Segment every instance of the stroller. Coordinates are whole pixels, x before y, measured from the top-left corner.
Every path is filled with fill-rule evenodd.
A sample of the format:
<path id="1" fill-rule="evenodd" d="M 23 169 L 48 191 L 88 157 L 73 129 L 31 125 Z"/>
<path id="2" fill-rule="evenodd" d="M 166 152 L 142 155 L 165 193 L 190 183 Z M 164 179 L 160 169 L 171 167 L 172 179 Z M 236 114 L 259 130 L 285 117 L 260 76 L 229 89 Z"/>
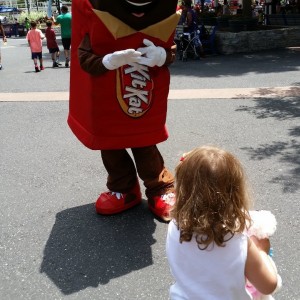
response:
<path id="1" fill-rule="evenodd" d="M 198 30 L 194 32 L 190 33 L 188 32 L 184 32 L 184 28 L 182 25 L 178 25 L 176 29 L 175 42 L 177 45 L 178 60 L 187 61 L 188 58 L 195 59 L 199 59 L 200 55 L 198 50 L 201 44 L 199 35 L 200 31 Z"/>

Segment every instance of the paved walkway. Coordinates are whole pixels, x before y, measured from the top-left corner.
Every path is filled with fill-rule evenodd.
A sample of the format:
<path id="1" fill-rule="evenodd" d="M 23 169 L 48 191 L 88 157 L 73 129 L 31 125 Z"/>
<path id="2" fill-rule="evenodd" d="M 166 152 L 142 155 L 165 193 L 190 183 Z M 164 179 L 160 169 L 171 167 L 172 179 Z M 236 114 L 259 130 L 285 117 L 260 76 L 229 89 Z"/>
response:
<path id="1" fill-rule="evenodd" d="M 98 151 L 90 151 L 80 144 L 67 126 L 69 68 L 52 69 L 50 59 L 45 50 L 45 71 L 35 74 L 26 41 L 20 39 L 8 42 L 11 48 L 2 48 L 4 69 L 0 73 L 0 145 L 1 149 L 0 166 L 0 232 L 0 299 L 15 300 L 51 300 L 55 299 L 78 300 L 112 300 L 125 299 L 166 300 L 172 279 L 165 254 L 165 240 L 167 225 L 155 219 L 148 209 L 146 200 L 139 206 L 120 215 L 103 217 L 95 214 L 94 201 L 105 188 L 106 176 Z M 272 238 L 275 260 L 284 282 L 284 289 L 276 296 L 276 300 L 300 300 L 299 286 L 300 278 L 299 256 L 300 174 L 300 122 L 300 64 L 299 53 L 289 49 L 269 52 L 222 57 L 209 57 L 203 61 L 176 62 L 171 68 L 171 89 L 167 123 L 170 133 L 170 138 L 159 146 L 168 167 L 174 170 L 182 153 L 203 144 L 212 144 L 220 146 L 236 154 L 245 166 L 255 197 L 255 209 L 270 209 L 276 216 L 278 222 L 276 234 Z"/>
<path id="2" fill-rule="evenodd" d="M 251 88 L 238 88 L 216 89 L 192 89 L 174 90 L 170 90 L 169 97 L 170 100 L 191 99 L 199 99 L 199 97 L 202 99 L 215 99 L 260 98 L 289 97 L 295 97 L 300 95 L 300 87 L 294 86 L 286 86 L 284 87 L 277 87 L 269 88 L 271 87 Z M 69 96 L 69 92 L 29 92 L 23 93 L 0 93 L 0 101 L 5 102 L 34 101 L 67 101 Z"/>

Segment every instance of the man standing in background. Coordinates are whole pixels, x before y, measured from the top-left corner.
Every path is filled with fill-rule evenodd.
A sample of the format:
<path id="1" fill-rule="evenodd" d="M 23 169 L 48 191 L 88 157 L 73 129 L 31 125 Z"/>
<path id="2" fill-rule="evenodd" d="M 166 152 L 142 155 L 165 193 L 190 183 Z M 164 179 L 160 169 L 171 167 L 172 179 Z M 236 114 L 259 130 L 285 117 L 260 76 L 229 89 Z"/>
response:
<path id="1" fill-rule="evenodd" d="M 68 6 L 63 5 L 61 8 L 62 13 L 58 16 L 56 20 L 53 18 L 54 24 L 56 25 L 60 24 L 61 28 L 61 32 L 62 44 L 64 49 L 65 61 L 65 67 L 69 68 L 70 56 L 71 36 L 71 22 L 72 18 L 71 14 L 68 10 Z"/>
<path id="2" fill-rule="evenodd" d="M 1 22 L 1 19 L 0 22 L 0 34 L 2 35 L 3 43 L 6 43 L 7 39 L 6 38 L 5 32 L 3 26 Z M 1 47 L 0 50 L 0 70 L 2 69 L 1 58 Z"/>

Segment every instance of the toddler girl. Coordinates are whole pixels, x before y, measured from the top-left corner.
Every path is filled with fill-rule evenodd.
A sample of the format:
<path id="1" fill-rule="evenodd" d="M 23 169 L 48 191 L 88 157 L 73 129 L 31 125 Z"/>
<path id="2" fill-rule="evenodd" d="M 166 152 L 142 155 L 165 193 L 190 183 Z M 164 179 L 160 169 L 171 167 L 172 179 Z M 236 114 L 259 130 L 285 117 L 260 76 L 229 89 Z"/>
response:
<path id="1" fill-rule="evenodd" d="M 252 299 L 251 295 L 245 288 L 247 278 L 257 290 L 263 294 L 271 294 L 277 287 L 277 274 L 266 253 L 268 241 L 253 241 L 243 233 L 251 221 L 248 210 L 250 205 L 250 199 L 243 170 L 239 161 L 231 154 L 223 150 L 214 147 L 204 146 L 193 150 L 186 155 L 176 169 L 175 179 L 176 185 L 176 201 L 171 213 L 173 220 L 169 223 L 166 249 L 171 271 L 176 281 L 170 288 L 170 299 L 236 300 Z"/>

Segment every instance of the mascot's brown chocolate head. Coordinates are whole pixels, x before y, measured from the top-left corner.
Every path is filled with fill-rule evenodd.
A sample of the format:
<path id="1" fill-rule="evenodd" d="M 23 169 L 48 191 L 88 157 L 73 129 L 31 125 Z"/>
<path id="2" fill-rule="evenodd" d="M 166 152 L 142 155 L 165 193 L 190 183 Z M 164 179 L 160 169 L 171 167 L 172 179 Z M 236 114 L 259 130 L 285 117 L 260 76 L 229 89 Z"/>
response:
<path id="1" fill-rule="evenodd" d="M 102 11 L 106 11 L 131 27 L 136 30 L 140 30 L 165 19 L 175 13 L 177 5 L 178 0 L 89 0 L 95 9 Z"/>

